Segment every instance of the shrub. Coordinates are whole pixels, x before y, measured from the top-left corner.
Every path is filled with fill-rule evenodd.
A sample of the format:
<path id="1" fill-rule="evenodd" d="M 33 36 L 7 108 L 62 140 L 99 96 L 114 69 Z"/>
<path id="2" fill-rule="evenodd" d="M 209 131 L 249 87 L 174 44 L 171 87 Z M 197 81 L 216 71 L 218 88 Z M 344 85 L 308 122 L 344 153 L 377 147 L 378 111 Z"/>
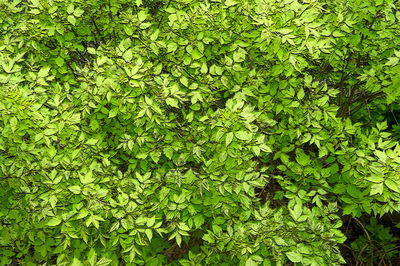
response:
<path id="1" fill-rule="evenodd" d="M 381 215 L 400 210 L 400 144 L 392 136 L 384 119 L 378 123 L 366 123 L 370 106 L 392 106 L 400 97 L 399 2 L 393 0 L 315 1 L 279 0 L 149 1 L 104 1 L 17 0 L 1 2 L 0 77 L 1 89 L 0 106 L 0 179 L 2 204 L 0 208 L 0 263 L 76 265 L 166 265 L 282 265 L 290 262 L 308 265 L 337 265 L 345 262 L 338 248 L 346 239 L 341 229 L 341 215 Z"/>

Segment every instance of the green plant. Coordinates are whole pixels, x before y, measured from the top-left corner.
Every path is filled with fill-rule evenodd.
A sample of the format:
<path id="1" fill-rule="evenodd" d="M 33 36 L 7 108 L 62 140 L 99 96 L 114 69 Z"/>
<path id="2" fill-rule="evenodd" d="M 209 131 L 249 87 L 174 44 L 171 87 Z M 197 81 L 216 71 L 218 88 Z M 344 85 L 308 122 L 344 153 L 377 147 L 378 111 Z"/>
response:
<path id="1" fill-rule="evenodd" d="M 370 222 L 366 227 L 358 220 L 356 220 L 358 225 L 362 228 L 363 234 L 353 241 L 351 245 L 353 249 L 356 256 L 356 259 L 365 263 L 368 265 L 384 265 L 385 262 L 399 255 L 399 248 L 397 243 L 399 239 L 390 232 L 390 228 L 385 227 L 377 223 L 377 218 L 371 217 Z"/>
<path id="2" fill-rule="evenodd" d="M 345 262 L 338 247 L 346 238 L 341 230 L 343 213 L 359 218 L 362 214 L 379 215 L 400 211 L 400 146 L 397 139 L 392 137 L 385 119 L 366 123 L 367 103 L 386 106 L 393 105 L 400 99 L 399 2 L 392 0 L 319 1 L 309 0 L 225 0 L 201 1 L 179 0 L 159 1 L 93 0 L 87 1 L 16 0 L 0 2 L 0 82 L 2 90 L 0 95 L 0 197 L 4 200 L 0 208 L 0 263 L 76 265 L 214 265 L 282 265 L 291 262 L 301 265 L 337 265 Z"/>

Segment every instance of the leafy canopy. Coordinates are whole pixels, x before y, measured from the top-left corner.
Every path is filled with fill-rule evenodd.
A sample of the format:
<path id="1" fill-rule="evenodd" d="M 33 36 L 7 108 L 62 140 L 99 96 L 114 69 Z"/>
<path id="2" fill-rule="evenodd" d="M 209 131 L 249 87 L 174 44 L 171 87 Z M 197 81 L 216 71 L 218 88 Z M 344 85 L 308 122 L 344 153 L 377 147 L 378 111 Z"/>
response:
<path id="1" fill-rule="evenodd" d="M 339 214 L 349 214 L 357 217 L 363 214 L 381 215 L 400 210 L 400 144 L 391 135 L 386 122 L 373 124 L 354 119 L 356 113 L 367 116 L 367 103 L 378 102 L 386 106 L 400 99 L 399 1 L 390 0 L 317 1 L 311 0 L 214 0 L 210 1 L 172 0 L 117 0 L 62 1 L 58 0 L 0 1 L 0 125 L 2 132 L 0 139 L 0 261 L 2 265 L 17 261 L 24 265 L 54 264 L 61 265 L 202 265 L 284 265 L 290 261 L 304 265 L 336 265 L 345 262 L 337 248 L 345 239 Z"/>

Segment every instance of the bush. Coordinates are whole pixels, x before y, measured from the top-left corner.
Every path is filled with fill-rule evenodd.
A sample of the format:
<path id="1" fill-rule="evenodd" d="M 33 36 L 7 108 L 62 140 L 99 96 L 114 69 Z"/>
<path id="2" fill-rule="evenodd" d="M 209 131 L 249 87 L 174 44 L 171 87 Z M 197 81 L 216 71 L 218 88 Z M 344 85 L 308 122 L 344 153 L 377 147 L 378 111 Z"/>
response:
<path id="1" fill-rule="evenodd" d="M 342 216 L 382 215 L 400 211 L 400 146 L 385 118 L 374 120 L 369 108 L 392 108 L 400 97 L 400 20 L 399 1 L 389 0 L 320 1 L 308 0 L 259 0 L 193 1 L 187 0 L 151 1 L 104 1 L 16 0 L 0 2 L 0 21 L 2 36 L 0 40 L 0 124 L 2 131 L 0 138 L 0 247 L 0 264 L 115 265 L 282 265 L 290 262 L 308 265 L 336 265 L 345 263 L 338 246 L 346 240 L 342 227 Z M 362 247 L 358 239 L 353 248 L 358 252 Z"/>

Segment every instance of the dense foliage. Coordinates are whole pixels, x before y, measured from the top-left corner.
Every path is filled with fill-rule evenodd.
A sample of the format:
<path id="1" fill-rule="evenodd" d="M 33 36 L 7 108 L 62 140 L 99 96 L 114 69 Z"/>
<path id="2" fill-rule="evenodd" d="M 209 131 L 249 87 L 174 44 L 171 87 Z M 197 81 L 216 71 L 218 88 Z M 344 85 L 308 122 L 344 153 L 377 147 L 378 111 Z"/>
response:
<path id="1" fill-rule="evenodd" d="M 375 218 L 400 211 L 400 153 L 398 120 L 400 92 L 400 2 L 396 0 L 178 0 L 70 0 L 0 0 L 0 127 L 3 131 L 0 140 L 0 264 L 51 265 L 282 265 L 291 262 L 303 265 L 335 265 L 346 263 L 339 248 L 346 239 L 342 217 L 351 217 L 366 234 L 347 245 L 361 262 L 364 254 L 374 254 L 372 239 L 381 246 L 391 243 L 369 263 L 377 264 L 398 254 L 391 229 L 379 224 Z M 370 217 L 370 224 L 363 224 L 365 216 Z"/>

